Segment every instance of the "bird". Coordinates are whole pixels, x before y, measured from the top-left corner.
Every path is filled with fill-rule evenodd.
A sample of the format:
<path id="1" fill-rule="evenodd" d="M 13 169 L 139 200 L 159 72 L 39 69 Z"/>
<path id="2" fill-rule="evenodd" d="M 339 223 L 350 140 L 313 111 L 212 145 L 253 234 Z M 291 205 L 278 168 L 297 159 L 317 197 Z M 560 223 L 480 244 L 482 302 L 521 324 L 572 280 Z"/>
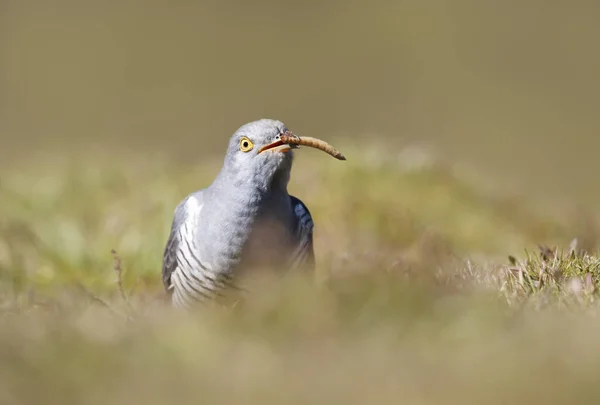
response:
<path id="1" fill-rule="evenodd" d="M 292 134 L 283 122 L 271 119 L 260 119 L 242 125 L 230 137 L 222 167 L 210 185 L 187 195 L 175 208 L 170 231 L 163 253 L 162 274 L 163 285 L 173 306 L 177 308 L 190 308 L 196 304 L 213 300 L 228 290 L 237 288 L 240 275 L 261 268 L 274 268 L 283 272 L 296 269 L 315 270 L 315 256 L 313 240 L 314 223 L 311 213 L 302 200 L 288 193 L 288 185 L 291 175 L 295 144 L 281 142 L 282 136 Z"/>

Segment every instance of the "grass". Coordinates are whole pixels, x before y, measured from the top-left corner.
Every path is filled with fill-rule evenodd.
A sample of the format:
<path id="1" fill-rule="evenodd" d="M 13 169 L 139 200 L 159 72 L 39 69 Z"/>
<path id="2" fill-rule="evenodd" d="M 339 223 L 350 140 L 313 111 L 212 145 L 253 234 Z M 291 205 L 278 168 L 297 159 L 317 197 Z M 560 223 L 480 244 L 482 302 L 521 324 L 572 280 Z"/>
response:
<path id="1" fill-rule="evenodd" d="M 12 165 L 0 173 L 0 403 L 94 404 L 169 403 L 327 404 L 402 403 L 421 404 L 596 403 L 600 395 L 598 386 L 600 325 L 596 322 L 600 262 L 595 219 L 551 211 L 530 199 L 486 192 L 434 159 L 419 159 L 414 151 L 399 157 L 383 150 L 339 145 L 349 159 L 342 163 L 312 151 L 299 151 L 290 190 L 309 206 L 317 225 L 315 237 L 318 271 L 312 276 L 257 280 L 262 289 L 250 292 L 248 298 L 233 307 L 208 306 L 192 313 L 174 313 L 161 299 L 160 262 L 174 207 L 188 193 L 209 183 L 220 166 L 220 157 L 193 165 L 182 165 L 160 156 L 121 156 L 111 153 L 76 158 L 68 154 Z M 118 251 L 118 266 L 110 249 Z"/>

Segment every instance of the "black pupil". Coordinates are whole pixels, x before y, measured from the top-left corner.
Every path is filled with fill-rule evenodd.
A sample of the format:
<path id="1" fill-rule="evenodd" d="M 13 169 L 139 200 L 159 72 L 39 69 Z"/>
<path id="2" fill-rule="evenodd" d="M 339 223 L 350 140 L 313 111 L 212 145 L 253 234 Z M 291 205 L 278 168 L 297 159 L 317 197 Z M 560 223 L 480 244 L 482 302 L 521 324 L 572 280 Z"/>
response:
<path id="1" fill-rule="evenodd" d="M 247 141 L 243 141 L 243 147 L 246 148 L 248 147 L 248 142 Z"/>

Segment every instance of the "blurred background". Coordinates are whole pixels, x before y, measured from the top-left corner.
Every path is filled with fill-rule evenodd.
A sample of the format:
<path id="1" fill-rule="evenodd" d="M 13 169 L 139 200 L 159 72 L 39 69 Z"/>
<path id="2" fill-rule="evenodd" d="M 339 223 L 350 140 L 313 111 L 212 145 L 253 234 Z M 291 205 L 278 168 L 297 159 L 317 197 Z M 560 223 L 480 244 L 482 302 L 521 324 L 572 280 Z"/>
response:
<path id="1" fill-rule="evenodd" d="M 280 119 L 298 133 L 331 139 L 348 136 L 365 142 L 377 138 L 403 144 L 421 144 L 438 152 L 443 158 L 484 172 L 490 187 L 528 191 L 542 197 L 561 198 L 594 208 L 600 201 L 597 183 L 600 118 L 600 54 L 596 48 L 600 32 L 600 3 L 588 0 L 546 1 L 362 1 L 178 0 L 69 1 L 1 0 L 0 5 L 0 155 L 3 163 L 40 152 L 79 150 L 85 154 L 100 146 L 143 152 L 159 151 L 184 161 L 196 161 L 209 154 L 222 154 L 227 138 L 243 123 L 264 117 Z"/>

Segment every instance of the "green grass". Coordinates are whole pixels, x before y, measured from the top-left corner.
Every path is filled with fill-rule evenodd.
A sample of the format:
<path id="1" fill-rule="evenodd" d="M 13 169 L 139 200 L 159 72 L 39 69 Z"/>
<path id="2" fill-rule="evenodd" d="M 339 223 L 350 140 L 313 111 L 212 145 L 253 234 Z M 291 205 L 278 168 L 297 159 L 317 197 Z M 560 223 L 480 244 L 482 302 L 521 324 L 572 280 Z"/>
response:
<path id="1" fill-rule="evenodd" d="M 209 306 L 189 314 L 172 312 L 161 300 L 160 262 L 174 207 L 189 192 L 209 184 L 221 164 L 221 158 L 185 166 L 159 156 L 123 156 L 111 153 L 75 158 L 67 154 L 14 165 L 0 172 L 0 403 L 96 404 L 167 403 L 330 404 L 409 403 L 413 404 L 596 403 L 600 396 L 596 382 L 600 366 L 600 326 L 596 321 L 600 263 L 595 219 L 552 211 L 528 198 L 485 192 L 434 159 L 418 166 L 415 152 L 402 158 L 382 150 L 339 145 L 349 159 L 341 163 L 314 151 L 299 151 L 290 190 L 308 205 L 316 222 L 315 239 L 318 269 L 315 275 L 291 277 L 282 280 L 256 279 L 256 289 L 235 306 Z M 116 249 L 121 261 L 126 302 L 120 297 L 111 249 Z M 538 245 L 558 246 L 556 251 L 538 250 Z M 412 155 L 415 165 L 406 165 Z"/>

